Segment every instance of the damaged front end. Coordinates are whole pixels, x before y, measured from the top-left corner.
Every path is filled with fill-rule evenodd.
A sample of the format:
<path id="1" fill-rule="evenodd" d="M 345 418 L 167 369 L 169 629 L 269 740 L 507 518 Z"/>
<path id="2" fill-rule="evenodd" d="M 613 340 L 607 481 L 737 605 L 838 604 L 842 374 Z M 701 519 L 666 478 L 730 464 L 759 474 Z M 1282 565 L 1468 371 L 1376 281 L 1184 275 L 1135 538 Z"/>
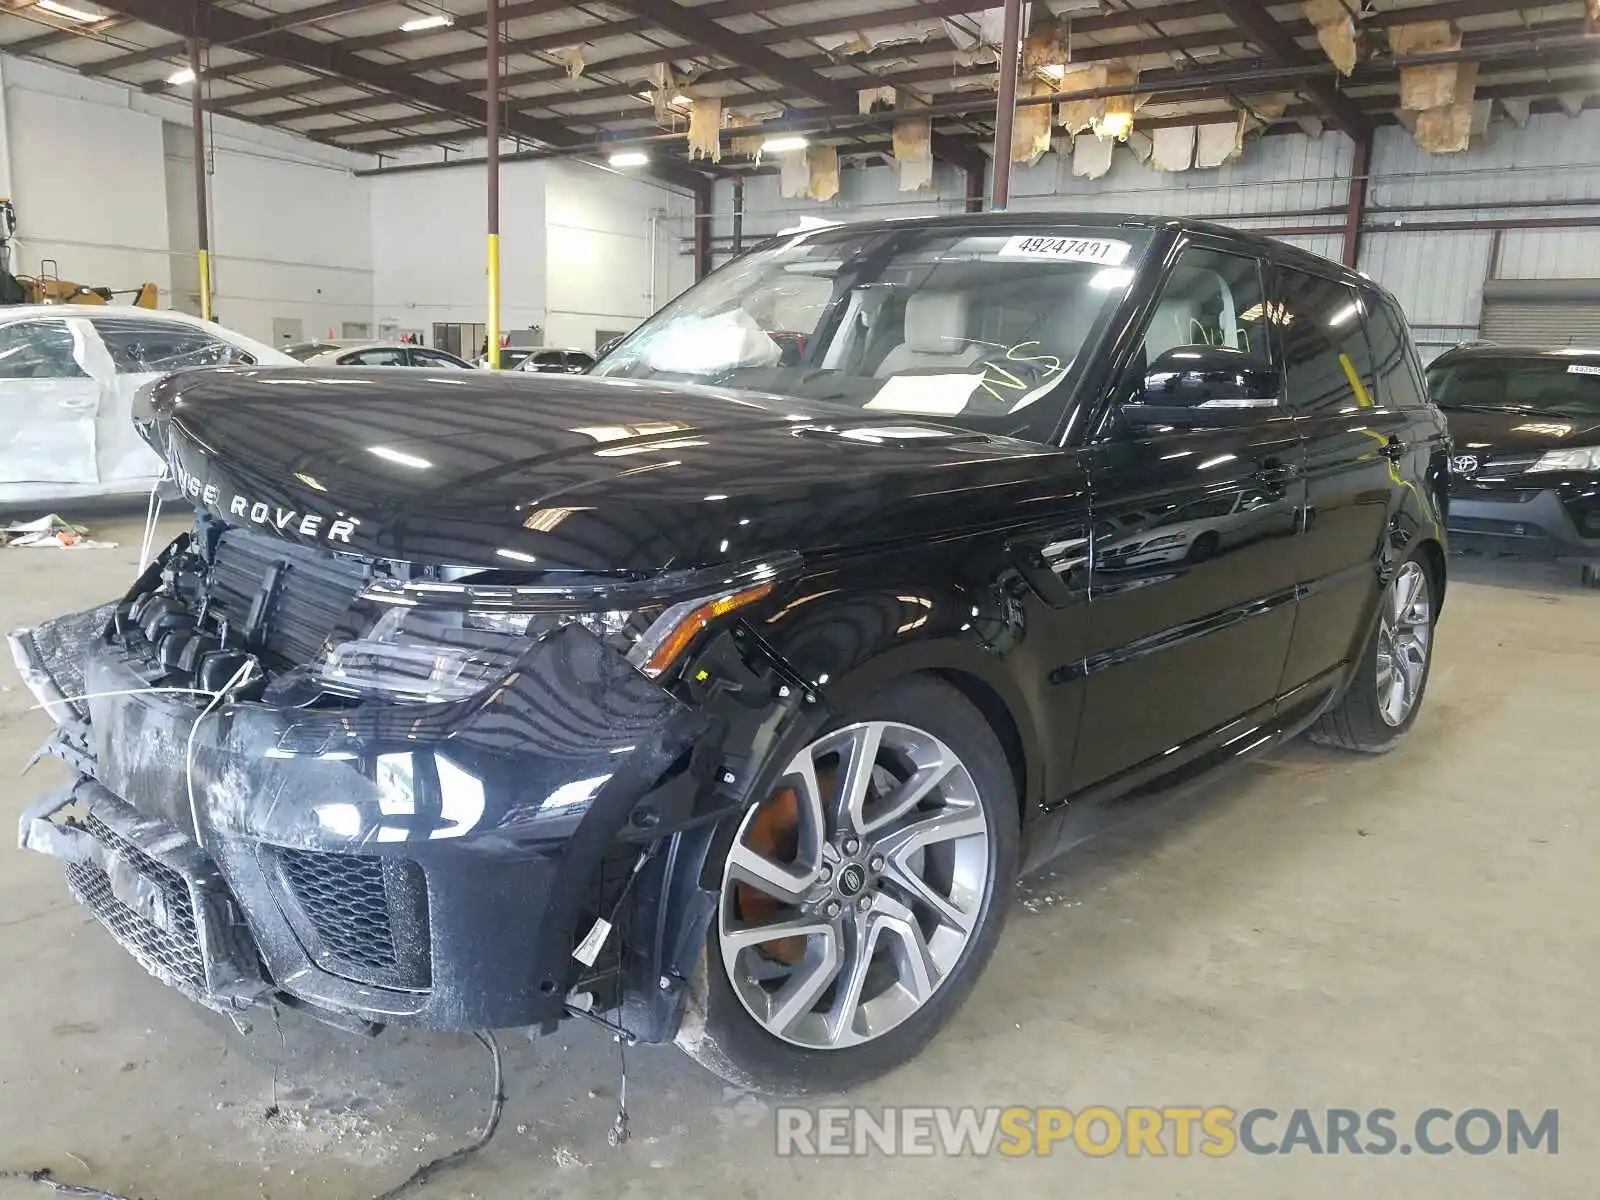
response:
<path id="1" fill-rule="evenodd" d="M 797 565 L 786 561 L 644 579 L 533 582 L 500 572 L 452 571 L 301 546 L 204 517 L 156 560 L 122 601 L 11 635 L 16 666 L 57 727 L 44 749 L 79 772 L 72 787 L 29 806 L 20 824 L 21 845 L 63 859 L 71 892 L 151 974 L 211 1008 L 236 1016 L 255 1003 L 278 1000 L 344 1026 L 370 1030 L 393 1021 L 443 1029 L 550 1027 L 571 1008 L 615 1010 L 630 1032 L 653 1041 L 671 1038 L 711 904 L 699 871 L 718 820 L 758 796 L 763 768 L 818 721 L 800 683 L 742 620 L 744 598 L 764 599 Z"/>

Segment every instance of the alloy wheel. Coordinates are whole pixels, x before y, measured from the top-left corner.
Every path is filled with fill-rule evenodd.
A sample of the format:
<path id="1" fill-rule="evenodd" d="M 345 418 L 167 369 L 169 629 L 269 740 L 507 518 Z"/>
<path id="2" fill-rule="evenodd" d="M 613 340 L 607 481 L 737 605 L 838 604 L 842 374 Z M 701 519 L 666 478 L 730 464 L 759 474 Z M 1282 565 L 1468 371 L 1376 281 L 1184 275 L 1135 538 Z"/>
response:
<path id="1" fill-rule="evenodd" d="M 1380 716 L 1389 727 L 1402 726 L 1415 706 L 1421 691 L 1431 646 L 1432 616 L 1430 590 L 1426 573 L 1417 562 L 1407 562 L 1398 571 L 1385 592 L 1377 646 L 1377 697 Z"/>
<path id="2" fill-rule="evenodd" d="M 812 1049 L 842 1049 L 878 1038 L 924 1007 L 954 970 L 977 930 L 990 878 L 989 821 L 970 772 L 951 748 L 926 731 L 898 722 L 876 721 L 848 725 L 813 742 L 792 759 L 769 798 L 746 815 L 725 861 L 719 905 L 718 938 L 727 977 L 746 1010 L 766 1031 L 788 1043 Z"/>

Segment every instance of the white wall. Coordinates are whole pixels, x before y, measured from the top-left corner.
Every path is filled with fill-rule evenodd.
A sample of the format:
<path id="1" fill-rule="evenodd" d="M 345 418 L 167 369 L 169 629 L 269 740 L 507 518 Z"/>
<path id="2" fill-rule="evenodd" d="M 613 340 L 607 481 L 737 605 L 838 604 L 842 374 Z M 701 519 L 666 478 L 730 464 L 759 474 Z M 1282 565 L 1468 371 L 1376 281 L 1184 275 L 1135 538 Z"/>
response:
<path id="1" fill-rule="evenodd" d="M 6 60 L 4 77 L 11 189 L 19 224 L 10 266 L 14 273 L 38 274 L 42 260 L 56 259 L 61 277 L 92 285 L 128 289 L 153 280 L 166 295 L 171 285 L 161 118 L 129 108 L 130 92 L 15 60 Z"/>
<path id="2" fill-rule="evenodd" d="M 1382 225 L 1363 234 L 1360 267 L 1395 293 L 1407 310 L 1424 353 L 1430 355 L 1476 333 L 1485 278 L 1600 278 L 1600 110 L 1571 119 L 1561 115 L 1536 115 L 1523 130 L 1501 117 L 1465 154 L 1437 156 L 1422 151 L 1404 129 L 1386 126 L 1376 135 L 1369 193 L 1369 220 Z M 1072 176 L 1069 157 L 1053 153 L 1013 174 L 1011 210 L 1068 211 L 1121 211 L 1215 219 L 1243 228 L 1324 227 L 1329 231 L 1286 234 L 1283 239 L 1330 258 L 1341 254 L 1343 215 L 1322 211 L 1344 205 L 1353 149 L 1350 139 L 1330 131 L 1314 139 L 1298 132 L 1253 140 L 1239 161 L 1217 170 L 1163 173 L 1142 165 L 1126 149 L 1117 149 L 1111 172 L 1099 181 Z M 893 169 L 881 167 L 845 171 L 838 197 L 827 203 L 781 199 L 775 174 L 747 178 L 745 232 L 748 241 L 794 223 L 802 214 L 844 220 L 961 211 L 963 176 L 941 165 L 929 193 L 898 193 Z M 1493 230 L 1409 232 L 1407 227 L 1425 221 L 1487 219 L 1528 223 L 1556 217 L 1596 217 L 1595 229 L 1540 228 L 1530 224 L 1500 233 L 1498 258 L 1491 262 L 1496 236 Z M 716 235 L 729 236 L 732 184 L 723 181 L 715 191 Z M 1386 206 L 1430 205 L 1430 212 L 1384 212 Z M 1537 208 L 1533 201 L 1595 201 Z M 687 222 L 675 232 L 687 239 Z"/>
<path id="3" fill-rule="evenodd" d="M 395 323 L 402 329 L 421 329 L 431 338 L 433 322 L 484 322 L 487 302 L 484 171 L 480 166 L 366 178 L 371 197 L 375 308 L 378 324 Z M 507 164 L 501 171 L 501 264 L 503 329 L 524 329 L 545 321 L 545 188 L 542 163 Z"/>
<path id="4" fill-rule="evenodd" d="M 539 327 L 545 344 L 592 348 L 599 330 L 628 330 L 689 282 L 690 265 L 677 255 L 670 236 L 653 232 L 660 213 L 681 214 L 692 206 L 687 197 L 652 182 L 572 161 L 505 162 L 501 169 L 501 245 L 502 325 L 507 331 Z M 430 331 L 434 322 L 483 322 L 486 309 L 484 168 L 476 166 L 370 175 L 376 321 Z"/>
<path id="5" fill-rule="evenodd" d="M 192 133 L 188 104 L 15 59 L 3 59 L 4 159 L 20 224 L 11 269 L 35 274 L 43 258 L 57 259 L 62 277 L 97 286 L 131 288 L 148 279 L 161 287 L 162 306 L 197 311 Z M 211 240 L 216 313 L 225 324 L 263 340 L 271 339 L 273 317 L 300 318 L 308 336 L 345 320 L 371 321 L 372 300 L 369 188 L 351 172 L 367 159 L 220 117 L 211 123 Z"/>

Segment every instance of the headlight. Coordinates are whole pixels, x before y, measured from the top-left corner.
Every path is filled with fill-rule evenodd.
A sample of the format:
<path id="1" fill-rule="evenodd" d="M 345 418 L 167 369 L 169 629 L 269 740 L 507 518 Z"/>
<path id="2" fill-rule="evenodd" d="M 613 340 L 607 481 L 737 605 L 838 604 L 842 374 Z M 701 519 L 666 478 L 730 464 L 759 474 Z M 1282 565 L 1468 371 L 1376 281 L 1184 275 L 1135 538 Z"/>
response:
<path id="1" fill-rule="evenodd" d="M 309 672 L 326 689 L 348 695 L 379 696 L 408 703 L 462 700 L 502 681 L 534 642 L 577 623 L 621 653 L 646 677 L 657 678 L 669 670 L 709 625 L 769 594 L 790 560 L 729 571 L 685 573 L 648 582 L 578 590 L 493 584 L 378 581 L 362 591 L 356 607 L 371 618 L 363 634 L 327 646 Z M 676 601 L 666 597 L 710 584 L 723 585 Z"/>
<path id="2" fill-rule="evenodd" d="M 1600 471 L 1600 446 L 1546 451 L 1527 472 L 1574 471 Z"/>

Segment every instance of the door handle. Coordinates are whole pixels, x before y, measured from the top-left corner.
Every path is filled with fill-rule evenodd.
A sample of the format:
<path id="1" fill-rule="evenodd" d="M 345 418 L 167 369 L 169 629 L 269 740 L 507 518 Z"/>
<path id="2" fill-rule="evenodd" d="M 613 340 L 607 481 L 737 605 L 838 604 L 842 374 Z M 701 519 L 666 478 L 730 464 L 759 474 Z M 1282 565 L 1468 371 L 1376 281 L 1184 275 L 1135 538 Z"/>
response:
<path id="1" fill-rule="evenodd" d="M 1389 439 L 1380 448 L 1379 453 L 1392 462 L 1397 462 L 1409 452 L 1409 445 L 1392 434 Z"/>

